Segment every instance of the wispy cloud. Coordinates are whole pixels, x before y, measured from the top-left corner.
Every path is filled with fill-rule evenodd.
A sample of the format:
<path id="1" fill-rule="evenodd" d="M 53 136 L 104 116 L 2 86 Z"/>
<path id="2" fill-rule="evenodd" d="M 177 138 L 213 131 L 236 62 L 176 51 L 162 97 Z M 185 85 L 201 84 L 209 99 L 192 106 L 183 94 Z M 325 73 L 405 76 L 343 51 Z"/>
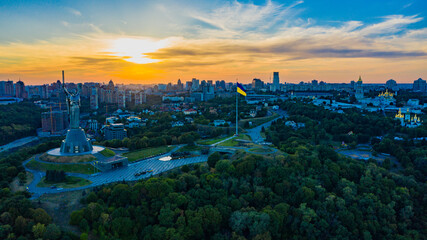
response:
<path id="1" fill-rule="evenodd" d="M 75 16 L 82 16 L 82 13 L 79 11 L 73 8 L 67 8 L 68 11 Z"/>

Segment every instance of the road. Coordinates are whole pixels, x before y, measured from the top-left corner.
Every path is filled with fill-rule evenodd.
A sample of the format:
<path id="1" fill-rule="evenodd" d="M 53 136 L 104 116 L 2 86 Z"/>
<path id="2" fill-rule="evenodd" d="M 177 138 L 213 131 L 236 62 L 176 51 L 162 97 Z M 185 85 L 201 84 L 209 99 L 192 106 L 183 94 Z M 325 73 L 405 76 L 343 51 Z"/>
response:
<path id="1" fill-rule="evenodd" d="M 81 177 L 93 182 L 89 185 L 81 187 L 69 189 L 60 189 L 62 190 L 38 187 L 36 186 L 45 174 L 44 172 L 33 170 L 26 167 L 26 165 L 31 159 L 24 162 L 24 166 L 27 171 L 33 173 L 34 179 L 29 185 L 27 190 L 33 194 L 33 198 L 37 198 L 44 194 L 56 193 L 70 191 L 85 189 L 110 183 L 122 181 L 135 181 L 140 179 L 147 178 L 184 165 L 203 162 L 207 161 L 207 155 L 168 161 L 163 161 L 157 160 L 164 155 L 155 157 L 143 161 L 132 163 L 127 166 L 113 170 L 91 175 L 72 173 L 67 173 L 67 175 Z M 146 170 L 152 170 L 154 172 L 135 177 L 135 174 Z"/>
<path id="2" fill-rule="evenodd" d="M 262 128 L 266 129 L 270 126 L 272 122 L 282 117 L 286 117 L 285 118 L 288 116 L 286 112 L 282 110 L 280 110 L 274 111 L 280 115 L 276 118 L 270 121 L 260 125 L 251 129 L 247 129 L 247 133 L 246 134 L 251 137 L 252 141 L 256 144 L 258 144 L 263 143 L 265 139 L 261 136 L 261 132 Z"/>
<path id="3" fill-rule="evenodd" d="M 1 146 L 0 147 L 0 152 L 6 151 L 14 148 L 22 146 L 37 140 L 40 139 L 36 136 L 29 136 L 31 137 L 27 137 L 19 139 L 5 145 Z"/>

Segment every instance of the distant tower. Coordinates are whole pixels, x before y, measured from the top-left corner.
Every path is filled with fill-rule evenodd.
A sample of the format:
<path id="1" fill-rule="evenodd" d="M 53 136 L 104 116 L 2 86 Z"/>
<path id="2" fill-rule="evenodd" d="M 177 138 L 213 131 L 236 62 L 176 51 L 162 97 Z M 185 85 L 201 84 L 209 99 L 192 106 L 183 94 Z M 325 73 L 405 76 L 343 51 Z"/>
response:
<path id="1" fill-rule="evenodd" d="M 280 83 L 279 76 L 279 72 L 274 72 L 273 75 L 273 81 L 274 91 L 276 91 L 280 90 Z"/>
<path id="2" fill-rule="evenodd" d="M 91 88 L 90 101 L 90 108 L 93 110 L 97 110 L 99 106 L 98 105 L 98 89 L 97 87 L 93 87 Z"/>
<path id="3" fill-rule="evenodd" d="M 359 78 L 359 79 L 356 84 L 356 91 L 355 96 L 357 100 L 363 99 L 364 98 L 363 87 L 362 85 L 363 83 L 360 75 Z"/>
<path id="4" fill-rule="evenodd" d="M 19 80 L 15 85 L 15 96 L 18 98 L 24 98 L 25 96 L 25 86 L 23 82 Z"/>

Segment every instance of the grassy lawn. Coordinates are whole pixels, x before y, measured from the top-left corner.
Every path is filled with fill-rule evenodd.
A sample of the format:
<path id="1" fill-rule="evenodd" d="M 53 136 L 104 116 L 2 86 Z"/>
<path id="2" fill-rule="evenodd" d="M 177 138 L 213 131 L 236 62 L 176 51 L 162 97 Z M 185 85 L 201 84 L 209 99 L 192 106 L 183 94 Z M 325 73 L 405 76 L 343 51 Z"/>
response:
<path id="1" fill-rule="evenodd" d="M 73 188 L 85 186 L 91 184 L 92 182 L 86 179 L 78 177 L 71 176 L 67 176 L 65 182 L 54 183 L 52 182 L 46 182 L 44 176 L 41 180 L 37 185 L 37 187 L 49 187 L 53 185 L 59 188 Z"/>
<path id="2" fill-rule="evenodd" d="M 259 153 L 272 152 L 272 150 L 268 148 L 254 147 L 256 148 L 253 148 L 249 149 L 250 152 Z"/>
<path id="3" fill-rule="evenodd" d="M 92 165 L 88 164 L 53 164 L 37 162 L 36 160 L 32 159 L 26 166 L 31 169 L 42 171 L 51 170 L 56 170 L 60 171 L 62 170 L 65 172 L 71 172 L 75 173 L 90 174 L 94 173 L 94 170 Z"/>
<path id="4" fill-rule="evenodd" d="M 186 151 L 190 152 L 194 151 L 198 151 L 202 149 L 202 147 L 194 145 L 195 146 L 190 146 L 186 145 L 186 146 L 180 148 L 177 152 L 186 152 Z"/>
<path id="5" fill-rule="evenodd" d="M 55 156 L 49 155 L 45 153 L 39 157 L 40 160 L 49 162 L 62 163 L 80 163 L 93 161 L 97 158 L 92 155 L 88 155 L 74 156 Z"/>
<path id="6" fill-rule="evenodd" d="M 111 157 L 116 155 L 115 152 L 110 149 L 106 148 L 100 152 L 99 153 L 106 157 Z"/>
<path id="7" fill-rule="evenodd" d="M 169 146 L 160 146 L 162 147 L 148 148 L 139 150 L 123 154 L 123 156 L 127 157 L 129 162 L 132 162 L 137 160 L 146 158 L 152 156 L 160 154 L 166 153 L 172 150 L 175 147 Z"/>
<path id="8" fill-rule="evenodd" d="M 230 137 L 231 137 L 231 135 L 229 136 L 218 138 L 211 139 L 199 141 L 198 144 L 203 145 L 211 145 L 226 139 Z"/>
<path id="9" fill-rule="evenodd" d="M 244 134 L 240 134 L 237 138 L 236 137 L 228 140 L 217 145 L 220 146 L 224 146 L 229 147 L 238 146 L 239 142 L 235 140 L 238 140 L 236 139 L 244 140 L 249 140 L 249 141 L 251 140 L 250 137 Z"/>
<path id="10" fill-rule="evenodd" d="M 247 119 L 241 120 L 239 122 L 239 126 L 242 127 L 244 126 L 245 122 L 252 122 L 252 126 L 249 127 L 252 128 L 253 128 L 257 126 L 261 125 L 274 119 L 278 117 L 279 115 L 277 113 L 273 113 L 271 116 L 256 118 Z"/>

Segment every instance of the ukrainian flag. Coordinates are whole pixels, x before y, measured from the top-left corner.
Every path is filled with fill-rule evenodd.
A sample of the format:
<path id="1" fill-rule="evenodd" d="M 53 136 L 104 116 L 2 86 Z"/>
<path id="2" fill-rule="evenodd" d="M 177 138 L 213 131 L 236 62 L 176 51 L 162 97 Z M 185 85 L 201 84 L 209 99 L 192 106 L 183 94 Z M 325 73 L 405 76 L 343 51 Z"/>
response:
<path id="1" fill-rule="evenodd" d="M 246 92 L 244 88 L 241 84 L 237 83 L 237 92 L 244 96 L 247 96 Z"/>

